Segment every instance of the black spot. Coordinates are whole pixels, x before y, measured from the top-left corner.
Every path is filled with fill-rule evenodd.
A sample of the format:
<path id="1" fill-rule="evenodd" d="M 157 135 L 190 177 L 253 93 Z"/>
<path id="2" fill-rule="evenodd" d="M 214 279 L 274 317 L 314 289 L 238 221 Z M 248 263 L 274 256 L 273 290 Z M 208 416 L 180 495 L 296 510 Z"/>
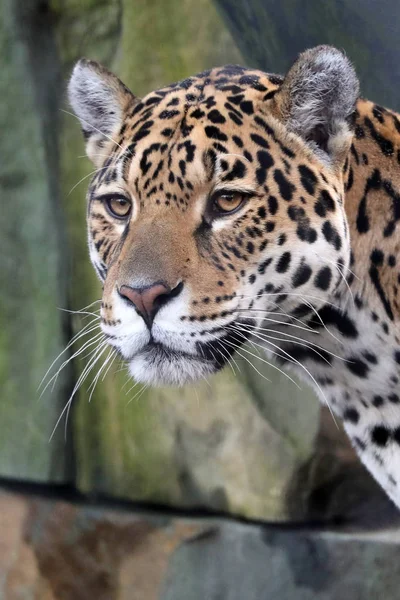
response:
<path id="1" fill-rule="evenodd" d="M 373 398 L 372 402 L 374 406 L 378 408 L 382 406 L 384 404 L 384 400 L 382 396 L 379 395 L 375 395 Z"/>
<path id="2" fill-rule="evenodd" d="M 323 223 L 322 232 L 326 240 L 334 246 L 337 251 L 341 250 L 342 243 L 341 239 L 335 227 L 331 224 L 328 220 Z"/>
<path id="3" fill-rule="evenodd" d="M 373 116 L 382 124 L 384 123 L 384 119 L 383 115 L 384 109 L 378 105 L 375 105 L 372 110 Z"/>
<path id="4" fill-rule="evenodd" d="M 333 306 L 326 305 L 317 311 L 323 323 L 327 326 L 334 325 L 344 337 L 356 339 L 358 336 L 358 332 L 354 323 L 347 315 Z M 321 322 L 318 319 L 314 325 L 321 327 Z"/>
<path id="5" fill-rule="evenodd" d="M 382 251 L 378 249 L 375 248 L 372 252 L 370 256 L 371 262 L 377 266 L 381 266 L 383 263 L 384 259 L 384 255 Z"/>
<path id="6" fill-rule="evenodd" d="M 289 344 L 287 344 L 284 349 L 289 354 L 291 358 L 301 363 L 305 360 L 310 359 L 315 362 L 321 363 L 325 365 L 327 364 L 331 364 L 331 358 L 329 354 L 323 350 L 319 349 L 315 350 L 311 348 L 307 348 L 300 346 Z M 282 358 L 282 362 L 286 360 L 286 355 L 283 357 L 279 357 L 279 354 L 277 358 Z"/>
<path id="7" fill-rule="evenodd" d="M 269 196 L 268 201 L 268 205 L 269 211 L 271 215 L 275 215 L 277 211 L 278 207 L 278 203 L 277 199 L 273 196 Z"/>
<path id="8" fill-rule="evenodd" d="M 247 170 L 246 167 L 242 161 L 238 159 L 237 158 L 229 173 L 227 174 L 223 177 L 223 181 L 231 181 L 238 178 L 243 178 L 245 175 Z"/>
<path id="9" fill-rule="evenodd" d="M 381 300 L 385 310 L 389 318 L 393 321 L 394 317 L 389 299 L 386 297 L 385 292 L 380 281 L 379 272 L 376 263 L 371 265 L 369 272 L 370 277 Z M 378 265 L 380 260 L 384 261 L 383 260 L 383 254 L 381 251 L 374 251 L 371 255 L 371 262 L 372 260 L 372 255 L 375 252 L 379 253 L 374 256 L 374 260 L 378 260 Z"/>
<path id="10" fill-rule="evenodd" d="M 246 159 L 247 157 L 247 159 L 249 162 L 253 162 L 253 158 L 251 154 L 248 150 L 244 150 L 243 154 Z"/>
<path id="11" fill-rule="evenodd" d="M 374 427 L 371 432 L 371 438 L 373 442 L 377 445 L 381 447 L 385 447 L 390 437 L 390 430 L 386 427 L 384 425 L 380 425 Z"/>
<path id="12" fill-rule="evenodd" d="M 284 245 L 287 239 L 287 237 L 285 233 L 281 233 L 278 238 L 277 241 L 277 245 L 281 246 Z"/>
<path id="13" fill-rule="evenodd" d="M 293 277 L 292 282 L 293 287 L 297 288 L 305 284 L 310 278 L 312 273 L 312 269 L 305 263 L 302 263 L 297 269 Z"/>
<path id="14" fill-rule="evenodd" d="M 275 223 L 271 221 L 267 221 L 265 224 L 265 230 L 267 233 L 271 233 L 275 228 Z"/>
<path id="15" fill-rule="evenodd" d="M 252 242 L 248 242 L 246 248 L 249 253 L 249 254 L 253 254 L 254 252 L 254 244 Z"/>
<path id="16" fill-rule="evenodd" d="M 227 135 L 220 131 L 221 130 L 214 126 L 206 126 L 205 128 L 205 132 L 208 138 L 215 139 L 221 141 L 227 141 L 228 139 Z"/>
<path id="17" fill-rule="evenodd" d="M 263 275 L 268 266 L 270 265 L 272 261 L 272 257 L 270 257 L 265 260 L 258 266 L 258 270 L 259 274 Z"/>
<path id="18" fill-rule="evenodd" d="M 216 109 L 212 109 L 208 114 L 208 117 L 211 122 L 217 124 L 225 123 L 226 121 L 225 117 Z"/>
<path id="19" fill-rule="evenodd" d="M 175 106 L 179 105 L 180 100 L 178 99 L 180 98 L 176 97 L 172 99 L 167 103 L 168 108 L 170 106 Z M 146 105 L 149 103 L 147 100 Z"/>
<path id="20" fill-rule="evenodd" d="M 317 287 L 322 290 L 326 291 L 328 289 L 331 282 L 332 277 L 332 273 L 330 268 L 326 266 L 326 267 L 321 268 L 317 275 L 316 276 L 314 282 L 316 286 Z"/>
<path id="21" fill-rule="evenodd" d="M 291 258 L 291 254 L 290 252 L 286 252 L 281 255 L 281 256 L 278 261 L 276 267 L 275 267 L 277 272 L 282 273 L 286 272 L 288 269 L 290 264 Z"/>
<path id="22" fill-rule="evenodd" d="M 375 169 L 372 174 L 367 180 L 365 187 L 364 194 L 359 204 L 357 219 L 356 223 L 359 233 L 364 233 L 368 232 L 370 227 L 370 223 L 369 218 L 367 214 L 367 199 L 368 193 L 372 190 L 379 190 L 382 185 L 381 175 L 379 170 Z"/>
<path id="23" fill-rule="evenodd" d="M 367 117 L 365 117 L 365 123 L 369 130 L 372 137 L 379 146 L 383 154 L 387 156 L 393 156 L 394 149 L 392 141 L 386 138 L 379 133 L 378 133 L 373 124 L 371 120 Z"/>
<path id="24" fill-rule="evenodd" d="M 315 187 L 317 182 L 317 178 L 311 169 L 304 165 L 300 165 L 298 168 L 301 178 L 301 182 L 303 186 L 308 193 L 312 195 L 315 193 Z"/>
<path id="25" fill-rule="evenodd" d="M 234 112 L 230 111 L 229 110 L 228 114 L 231 119 L 236 125 L 241 126 L 243 125 L 243 123 L 242 119 L 237 116 Z"/>
<path id="26" fill-rule="evenodd" d="M 354 174 L 353 169 L 354 168 L 350 167 L 349 173 L 347 181 L 345 185 L 345 188 L 347 192 L 350 191 L 353 186 L 354 180 Z"/>
<path id="27" fill-rule="evenodd" d="M 257 152 L 257 158 L 261 167 L 257 169 L 256 174 L 257 180 L 260 185 L 264 184 L 266 179 L 267 169 L 269 169 L 274 163 L 273 159 L 270 153 L 265 150 L 261 150 Z"/>
<path id="28" fill-rule="evenodd" d="M 288 215 L 291 220 L 296 221 L 300 220 L 305 217 L 305 210 L 301 207 L 290 205 L 287 211 Z"/>
<path id="29" fill-rule="evenodd" d="M 191 113 L 190 114 L 191 117 L 197 119 L 199 119 L 205 116 L 205 112 L 198 108 Z"/>
<path id="30" fill-rule="evenodd" d="M 356 139 L 361 139 L 365 137 L 365 133 L 361 125 L 357 124 L 355 128 L 355 135 Z"/>
<path id="31" fill-rule="evenodd" d="M 345 420 L 351 422 L 351 423 L 356 425 L 358 423 L 359 419 L 359 415 L 358 411 L 354 408 L 347 408 L 344 413 L 343 418 Z"/>
<path id="32" fill-rule="evenodd" d="M 269 149 L 270 147 L 270 145 L 266 139 L 261 136 L 257 134 L 251 134 L 250 137 L 256 144 L 264 148 Z"/>
<path id="33" fill-rule="evenodd" d="M 276 94 L 277 90 L 271 90 L 264 95 L 263 100 L 266 101 L 272 98 Z"/>
<path id="34" fill-rule="evenodd" d="M 366 445 L 360 438 L 356 436 L 357 437 L 352 438 L 352 441 L 354 445 L 358 450 L 359 451 L 363 452 L 365 450 L 366 446 Z"/>
<path id="35" fill-rule="evenodd" d="M 311 244 L 315 242 L 317 239 L 317 234 L 316 230 L 312 228 L 307 225 L 299 225 L 296 231 L 297 234 L 299 238 L 303 241 L 305 241 Z"/>
<path id="36" fill-rule="evenodd" d="M 243 100 L 245 101 L 240 102 L 240 107 L 243 112 L 249 115 L 253 114 L 254 112 L 253 104 L 252 101 L 247 101 Z"/>
<path id="37" fill-rule="evenodd" d="M 346 366 L 353 374 L 361 378 L 367 377 L 369 370 L 367 363 L 356 357 L 348 357 L 347 359 Z"/>
<path id="38" fill-rule="evenodd" d="M 240 93 L 240 94 L 229 96 L 228 97 L 229 102 L 234 103 L 232 104 L 238 105 L 240 104 L 244 97 L 243 93 Z"/>
<path id="39" fill-rule="evenodd" d="M 330 194 L 326 190 L 322 190 L 320 194 L 317 202 L 315 203 L 314 208 L 315 212 L 321 217 L 326 217 L 327 211 L 335 211 L 335 205 L 333 200 Z"/>
<path id="40" fill-rule="evenodd" d="M 372 364 L 377 364 L 378 362 L 376 355 L 369 351 L 364 351 L 363 354 L 364 358 L 369 362 Z"/>
<path id="41" fill-rule="evenodd" d="M 293 184 L 291 184 L 280 169 L 276 169 L 274 172 L 274 178 L 279 188 L 280 193 L 285 200 L 289 201 L 292 199 L 295 188 Z"/>
<path id="42" fill-rule="evenodd" d="M 257 213 L 260 218 L 264 219 L 266 216 L 266 210 L 264 206 L 260 206 L 258 209 Z"/>
<path id="43" fill-rule="evenodd" d="M 239 137 L 235 135 L 231 137 L 233 138 L 232 139 L 237 146 L 241 148 L 244 146 L 243 142 L 240 137 Z"/>
<path id="44" fill-rule="evenodd" d="M 400 445 L 400 427 L 397 427 L 393 432 L 393 438 L 396 443 Z"/>
<path id="45" fill-rule="evenodd" d="M 176 110 L 164 110 L 159 114 L 159 118 L 164 120 L 174 118 L 172 117 L 176 116 L 180 114 L 180 111 Z"/>
<path id="46" fill-rule="evenodd" d="M 391 403 L 396 404 L 398 404 L 400 401 L 400 399 L 398 395 L 394 393 L 388 395 L 388 399 Z"/>
<path id="47" fill-rule="evenodd" d="M 179 161 L 179 167 L 183 178 L 184 176 L 185 178 L 186 170 L 186 161 L 182 160 Z"/>

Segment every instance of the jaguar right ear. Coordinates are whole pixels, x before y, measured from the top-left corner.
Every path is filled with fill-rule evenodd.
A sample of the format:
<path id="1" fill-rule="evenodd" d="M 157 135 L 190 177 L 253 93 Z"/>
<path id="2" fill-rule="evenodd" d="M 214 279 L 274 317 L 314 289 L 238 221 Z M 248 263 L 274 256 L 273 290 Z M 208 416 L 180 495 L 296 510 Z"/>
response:
<path id="1" fill-rule="evenodd" d="M 331 46 L 319 46 L 302 53 L 288 72 L 279 91 L 274 98 L 278 116 L 285 124 L 289 130 L 297 134 L 318 151 L 321 157 L 328 160 L 340 169 L 350 146 L 352 137 L 351 122 L 359 92 L 359 83 L 353 66 L 350 61 L 342 52 Z"/>
<path id="2" fill-rule="evenodd" d="M 116 142 L 113 139 L 120 129 L 127 111 L 139 102 L 139 101 L 119 79 L 99 63 L 85 59 L 81 59 L 74 68 L 68 87 L 69 102 L 81 123 L 83 134 L 86 140 L 86 153 L 96 167 L 103 165 L 105 155 L 110 151 L 111 145 Z"/>

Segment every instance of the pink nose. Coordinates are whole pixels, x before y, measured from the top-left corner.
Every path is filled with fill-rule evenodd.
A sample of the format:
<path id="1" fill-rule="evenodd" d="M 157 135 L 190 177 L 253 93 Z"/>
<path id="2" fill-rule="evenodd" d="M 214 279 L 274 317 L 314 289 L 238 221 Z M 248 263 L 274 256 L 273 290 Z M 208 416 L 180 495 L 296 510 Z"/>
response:
<path id="1" fill-rule="evenodd" d="M 119 291 L 120 295 L 125 298 L 133 304 L 148 326 L 150 327 L 157 312 L 169 297 L 171 290 L 162 283 L 157 283 L 153 285 L 145 288 L 135 288 L 125 285 L 122 286 Z"/>

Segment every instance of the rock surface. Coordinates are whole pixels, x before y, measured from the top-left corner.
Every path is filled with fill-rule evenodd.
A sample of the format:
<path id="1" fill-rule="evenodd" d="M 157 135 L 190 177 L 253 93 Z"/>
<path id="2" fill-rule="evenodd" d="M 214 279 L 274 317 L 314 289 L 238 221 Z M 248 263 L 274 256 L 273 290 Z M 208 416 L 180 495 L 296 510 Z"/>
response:
<path id="1" fill-rule="evenodd" d="M 400 110 L 400 102 L 398 92 L 400 81 L 400 73 L 396 66 L 398 62 L 397 39 L 400 28 L 400 14 L 397 0 L 385 0 L 385 10 L 380 10 L 382 6 L 380 0 L 325 0 L 321 2 L 317 0 L 306 2 L 302 0 L 269 0 L 265 2 L 258 0 L 214 0 L 245 58 L 255 67 L 274 73 L 285 73 L 292 63 L 295 56 L 306 49 L 322 44 L 330 44 L 343 50 L 354 63 L 361 83 L 361 92 L 362 96 L 394 110 Z"/>
<path id="2" fill-rule="evenodd" d="M 67 343 L 69 334 L 66 316 L 57 307 L 67 307 L 67 279 L 65 269 L 67 262 L 65 222 L 60 214 L 60 196 L 57 179 L 58 105 L 60 86 L 58 66 L 54 60 L 55 48 L 48 14 L 40 10 L 44 3 L 39 0 L 17 2 L 6 0 L 0 4 L 0 130 L 0 195 L 1 199 L 0 244 L 0 477 L 14 477 L 47 482 L 66 482 L 72 477 L 69 463 L 71 445 L 64 442 L 62 429 L 57 431 L 50 446 L 48 439 L 67 398 L 72 374 L 66 367 L 54 385 L 53 394 L 48 388 L 40 400 L 37 388 L 48 367 Z"/>
<path id="3" fill-rule="evenodd" d="M 283 530 L 271 526 L 241 523 L 230 520 L 204 517 L 192 518 L 144 512 L 135 513 L 106 507 L 70 503 L 65 501 L 16 494 L 2 491 L 0 497 L 0 600 L 269 600 L 335 600 L 339 598 L 355 600 L 397 599 L 400 582 L 400 522 L 390 528 L 379 528 L 372 532 L 361 530 L 323 530 L 287 527 Z"/>
<path id="4" fill-rule="evenodd" d="M 111 375 L 99 383 L 90 404 L 84 387 L 75 408 L 73 432 L 76 448 L 77 485 L 84 493 L 101 493 L 131 500 L 166 504 L 177 507 L 196 507 L 271 521 L 326 519 L 358 509 L 367 495 L 379 494 L 374 483 L 355 457 L 342 431 L 336 428 L 328 412 L 322 411 L 312 391 L 305 384 L 299 389 L 260 356 L 250 346 L 229 368 L 206 384 L 178 389 L 142 390 L 119 375 Z M 67 0 L 55 5 L 58 16 L 56 37 L 66 78 L 73 62 L 82 54 L 104 62 L 113 68 L 136 95 L 141 96 L 154 88 L 217 64 L 243 62 L 210 0 L 157 0 L 139 12 L 131 0 L 106 2 Z M 75 183 L 91 172 L 92 166 L 75 158 L 84 151 L 79 126 L 68 113 L 63 120 L 61 152 L 62 181 L 72 243 L 72 295 L 75 309 L 99 298 L 100 292 L 87 256 L 84 218 L 86 181 L 74 188 Z"/>
<path id="5" fill-rule="evenodd" d="M 100 378 L 90 403 L 88 388 L 96 373 L 92 373 L 74 402 L 65 443 L 62 422 L 51 444 L 47 442 L 85 362 L 74 361 L 74 372 L 63 370 L 52 393 L 37 402 L 36 385 L 71 333 L 79 330 L 87 316 L 59 312 L 58 307 L 77 310 L 100 298 L 101 292 L 87 253 L 85 187 L 93 167 L 83 158 L 84 146 L 79 125 L 64 102 L 62 82 L 68 78 L 73 62 L 83 55 L 102 61 L 116 71 L 139 97 L 157 87 L 213 65 L 244 61 L 210 0 L 157 0 L 139 5 L 129 0 L 29 0 L 18 2 L 6 0 L 0 9 L 0 38 L 3 42 L 0 119 L 7 134 L 1 137 L 0 191 L 4 201 L 0 230 L 2 272 L 0 276 L 0 477 L 69 482 L 85 493 L 186 508 L 195 507 L 269 521 L 301 521 L 347 517 L 378 504 L 385 506 L 385 499 L 352 452 L 346 438 L 305 384 L 299 389 L 250 346 L 224 372 L 195 388 L 146 390 L 134 387 L 121 372 Z"/>

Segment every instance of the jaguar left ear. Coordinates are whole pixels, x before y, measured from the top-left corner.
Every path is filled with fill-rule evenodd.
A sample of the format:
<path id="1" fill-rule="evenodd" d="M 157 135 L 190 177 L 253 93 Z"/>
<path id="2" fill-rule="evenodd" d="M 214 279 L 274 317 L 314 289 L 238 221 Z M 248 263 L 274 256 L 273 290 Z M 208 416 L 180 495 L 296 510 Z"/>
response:
<path id="1" fill-rule="evenodd" d="M 70 104 L 81 123 L 83 134 L 86 140 L 86 151 L 88 156 L 97 167 L 104 163 L 104 157 L 108 152 L 115 141 L 113 139 L 118 133 L 123 123 L 124 117 L 129 108 L 139 102 L 126 86 L 114 75 L 100 64 L 86 59 L 81 59 L 74 68 L 68 87 L 68 93 Z"/>
<path id="2" fill-rule="evenodd" d="M 341 51 L 329 46 L 319 46 L 301 54 L 287 74 L 279 91 L 274 98 L 278 116 L 285 124 L 289 130 L 299 135 L 317 151 L 322 159 L 327 160 L 341 168 L 351 143 L 352 135 L 352 120 L 359 91 L 359 82 L 351 62 Z"/>

